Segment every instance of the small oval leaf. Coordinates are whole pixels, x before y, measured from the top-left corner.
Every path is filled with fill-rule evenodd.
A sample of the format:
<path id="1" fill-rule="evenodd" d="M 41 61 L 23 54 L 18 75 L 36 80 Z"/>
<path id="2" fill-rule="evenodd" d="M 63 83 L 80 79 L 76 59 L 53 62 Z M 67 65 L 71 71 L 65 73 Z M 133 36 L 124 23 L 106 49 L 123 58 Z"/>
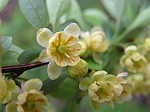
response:
<path id="1" fill-rule="evenodd" d="M 18 57 L 18 61 L 23 64 L 31 62 L 33 60 L 39 56 L 40 52 L 40 50 L 34 49 L 30 49 L 25 51 Z"/>
<path id="2" fill-rule="evenodd" d="M 99 64 L 95 62 L 91 59 L 87 59 L 89 58 L 85 59 L 85 60 L 88 64 L 88 68 L 92 70 L 101 70 L 103 66 L 101 65 L 103 64 Z"/>
<path id="3" fill-rule="evenodd" d="M 6 51 L 11 47 L 12 43 L 12 37 L 8 36 L 2 36 L 0 39 L 0 43 L 1 41 L 3 51 Z"/>

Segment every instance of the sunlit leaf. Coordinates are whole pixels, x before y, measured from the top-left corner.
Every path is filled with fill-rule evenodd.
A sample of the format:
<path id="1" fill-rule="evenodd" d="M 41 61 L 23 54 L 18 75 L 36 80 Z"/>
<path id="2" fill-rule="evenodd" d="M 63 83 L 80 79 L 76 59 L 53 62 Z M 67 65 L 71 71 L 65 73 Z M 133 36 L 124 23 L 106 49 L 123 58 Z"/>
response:
<path id="1" fill-rule="evenodd" d="M 70 7 L 69 3 L 70 5 L 70 0 L 46 0 L 46 3 L 49 16 L 50 21 L 51 25 L 52 23 L 53 29 L 55 32 L 58 25 L 59 20 L 62 15 L 63 13 L 64 15 L 64 12 Z"/>
<path id="2" fill-rule="evenodd" d="M 140 13 L 139 14 L 135 19 L 131 25 L 129 26 L 128 31 L 134 30 L 135 28 L 140 27 L 142 26 L 150 23 L 150 7 L 144 10 Z"/>
<path id="3" fill-rule="evenodd" d="M 109 14 L 115 18 L 116 18 L 116 13 L 114 0 L 101 0 L 101 2 L 109 13 L 111 13 Z"/>
<path id="4" fill-rule="evenodd" d="M 126 6 L 126 0 L 121 0 L 123 1 L 118 0 L 114 0 L 115 5 L 116 19 L 115 32 L 115 38 L 116 36 L 119 32 L 123 23 L 123 16 L 125 12 Z M 119 9 L 119 10 L 118 11 L 118 9 Z"/>
<path id="5" fill-rule="evenodd" d="M 30 24 L 38 29 L 43 27 L 47 27 L 47 22 L 48 22 L 47 18 L 48 20 L 46 7 L 45 2 L 45 0 L 19 0 L 19 4 L 22 12 L 25 16 L 27 20 L 28 20 Z"/>
<path id="6" fill-rule="evenodd" d="M 0 13 L 7 4 L 9 0 L 0 0 Z"/>
<path id="7" fill-rule="evenodd" d="M 21 63 L 29 63 L 30 62 L 39 56 L 40 52 L 40 50 L 34 49 L 30 49 L 25 51 L 18 57 L 18 61 Z"/>
<path id="8" fill-rule="evenodd" d="M 0 43 L 1 41 L 3 51 L 7 51 L 11 46 L 12 42 L 12 37 L 8 36 L 4 36 L 0 37 Z"/>
<path id="9" fill-rule="evenodd" d="M 82 13 L 84 14 L 84 18 L 90 23 L 93 25 L 101 25 L 107 21 L 108 21 L 108 19 L 107 15 L 100 10 L 95 8 L 96 9 L 93 8 L 89 8 L 91 9 L 87 9 Z"/>
<path id="10" fill-rule="evenodd" d="M 71 3 L 70 12 L 68 16 L 70 16 L 67 18 L 74 20 L 78 22 L 80 27 L 85 30 L 87 30 L 89 27 L 83 18 L 82 12 L 78 3 L 76 0 L 71 0 Z"/>

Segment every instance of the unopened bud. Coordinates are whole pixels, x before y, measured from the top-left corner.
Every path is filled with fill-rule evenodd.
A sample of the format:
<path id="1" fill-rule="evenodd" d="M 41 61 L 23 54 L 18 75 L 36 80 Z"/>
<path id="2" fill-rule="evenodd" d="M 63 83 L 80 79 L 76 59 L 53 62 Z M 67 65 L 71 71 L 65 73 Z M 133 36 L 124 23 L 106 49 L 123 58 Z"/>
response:
<path id="1" fill-rule="evenodd" d="M 108 48 L 108 44 L 106 40 L 105 35 L 102 31 L 94 31 L 91 33 L 90 42 L 90 46 L 92 50 L 92 51 L 97 52 L 103 52 Z"/>
<path id="2" fill-rule="evenodd" d="M 86 76 L 86 75 L 88 72 L 88 66 L 87 62 L 82 59 L 80 59 L 80 61 L 74 66 L 68 66 L 68 71 L 70 76 L 74 78 L 81 78 L 85 76 Z"/>

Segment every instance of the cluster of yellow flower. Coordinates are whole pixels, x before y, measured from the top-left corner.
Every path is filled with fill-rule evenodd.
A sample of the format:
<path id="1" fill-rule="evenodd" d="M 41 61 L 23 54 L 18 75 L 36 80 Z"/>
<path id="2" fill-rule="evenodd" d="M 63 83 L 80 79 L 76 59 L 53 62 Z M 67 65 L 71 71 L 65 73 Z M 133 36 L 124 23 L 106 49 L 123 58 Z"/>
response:
<path id="1" fill-rule="evenodd" d="M 85 77 L 88 73 L 88 63 L 79 57 L 83 57 L 84 58 L 90 55 L 95 61 L 95 55 L 96 53 L 100 53 L 106 51 L 108 47 L 108 43 L 106 39 L 106 37 L 104 33 L 101 29 L 96 27 L 91 30 L 91 32 L 87 32 L 83 33 L 80 35 L 80 30 L 80 29 L 77 24 L 73 23 L 71 23 L 63 30 L 65 31 L 56 32 L 54 35 L 49 29 L 45 28 L 40 29 L 37 33 L 37 42 L 42 46 L 46 48 L 46 49 L 42 51 L 39 57 L 39 60 L 43 62 L 50 62 L 48 66 L 48 74 L 49 78 L 53 80 L 57 79 L 60 75 L 62 70 L 62 67 L 67 67 L 69 75 L 74 78 L 84 78 L 82 81 L 80 83 L 79 88 L 84 91 L 84 90 L 88 90 L 88 95 L 92 102 L 97 102 L 93 104 L 106 102 L 109 104 L 113 107 L 113 101 L 120 103 L 126 100 L 130 100 L 131 98 L 131 87 L 129 83 L 124 79 L 120 76 L 116 76 L 108 74 L 104 71 L 98 71 L 93 74 L 89 79 L 89 77 Z M 79 34 L 82 40 L 78 40 Z M 100 59 L 99 62 L 101 61 Z"/>
<path id="2" fill-rule="evenodd" d="M 41 80 L 37 79 L 33 79 L 29 80 L 23 84 L 22 82 L 21 90 L 18 86 L 17 86 L 13 80 L 9 79 L 9 80 L 3 77 L 2 78 L 2 74 L 0 74 L 0 83 L 1 81 L 0 88 L 0 103 L 2 104 L 6 104 L 6 112 L 41 112 L 44 106 L 48 105 L 48 103 L 47 99 L 40 90 L 43 84 Z"/>
<path id="3" fill-rule="evenodd" d="M 150 88 L 149 90 L 150 86 L 150 55 L 149 57 L 150 49 L 150 38 L 149 38 L 145 39 L 145 40 L 144 44 L 138 46 L 138 47 L 134 45 L 129 46 L 125 49 L 125 53 L 122 57 L 120 61 L 121 65 L 127 69 L 130 74 L 131 75 L 127 77 L 129 78 L 127 78 L 132 85 L 133 87 L 133 93 L 136 94 L 141 94 L 146 95 L 150 93 Z"/>
<path id="4" fill-rule="evenodd" d="M 92 55 L 95 60 L 95 53 L 97 53 L 104 52 L 108 47 L 108 43 L 106 40 L 104 32 L 100 29 L 95 27 L 89 32 L 82 33 L 81 36 L 82 37 L 81 42 L 78 38 L 80 34 L 80 29 L 78 25 L 74 23 L 70 23 L 64 30 L 65 31 L 56 32 L 54 35 L 49 29 L 45 28 L 40 29 L 37 33 L 37 42 L 42 46 L 46 48 L 46 49 L 42 51 L 39 57 L 39 60 L 42 62 L 50 62 L 47 69 L 49 78 L 53 80 L 57 79 L 60 75 L 62 70 L 62 67 L 68 67 L 68 70 L 71 77 L 76 77 L 80 78 L 85 76 L 86 75 L 88 71 L 88 67 L 86 61 L 80 59 L 80 55 L 82 58 L 82 56 L 85 57 L 89 55 Z M 73 71 L 76 71 L 77 74 L 73 73 Z M 77 73 L 77 72 L 81 72 L 79 73 Z"/>

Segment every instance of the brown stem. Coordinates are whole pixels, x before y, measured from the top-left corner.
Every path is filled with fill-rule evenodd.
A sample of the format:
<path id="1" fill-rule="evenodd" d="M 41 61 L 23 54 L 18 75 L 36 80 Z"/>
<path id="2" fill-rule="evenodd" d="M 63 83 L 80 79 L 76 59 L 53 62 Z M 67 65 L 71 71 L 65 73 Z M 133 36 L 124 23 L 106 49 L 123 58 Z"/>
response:
<path id="1" fill-rule="evenodd" d="M 47 62 L 43 62 L 45 63 L 41 62 L 38 61 L 33 63 L 28 64 L 24 64 L 12 66 L 3 66 L 2 69 L 2 73 L 9 73 L 16 74 L 15 78 L 17 76 L 18 76 L 24 72 L 24 71 L 39 67 L 45 65 L 49 63 Z"/>

